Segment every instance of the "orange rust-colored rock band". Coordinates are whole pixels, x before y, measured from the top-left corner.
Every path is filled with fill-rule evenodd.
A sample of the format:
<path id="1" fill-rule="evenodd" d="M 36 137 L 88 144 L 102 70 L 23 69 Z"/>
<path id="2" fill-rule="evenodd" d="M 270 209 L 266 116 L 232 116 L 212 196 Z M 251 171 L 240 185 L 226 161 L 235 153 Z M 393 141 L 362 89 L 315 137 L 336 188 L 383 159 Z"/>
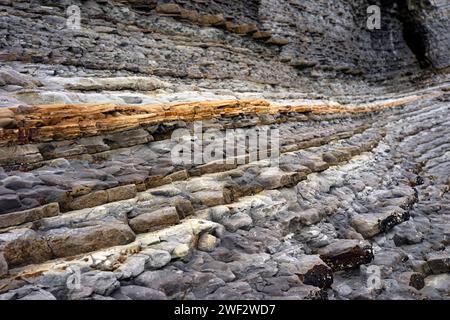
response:
<path id="1" fill-rule="evenodd" d="M 168 104 L 146 105 L 83 104 L 60 104 L 32 106 L 24 110 L 16 107 L 7 108 L 13 115 L 16 125 L 11 128 L 0 128 L 0 145 L 9 145 L 20 144 L 22 138 L 28 141 L 39 142 L 66 139 L 71 139 L 84 136 L 93 136 L 104 133 L 132 129 L 141 126 L 152 125 L 174 121 L 196 121 L 224 117 L 231 117 L 242 115 L 297 113 L 329 114 L 338 113 L 366 113 L 404 105 L 423 98 L 419 96 L 410 96 L 404 98 L 361 105 L 344 105 L 332 102 L 307 103 L 295 105 L 282 105 L 274 104 L 262 99 L 248 100 L 225 100 Z M 32 137 L 23 137 L 25 134 Z"/>

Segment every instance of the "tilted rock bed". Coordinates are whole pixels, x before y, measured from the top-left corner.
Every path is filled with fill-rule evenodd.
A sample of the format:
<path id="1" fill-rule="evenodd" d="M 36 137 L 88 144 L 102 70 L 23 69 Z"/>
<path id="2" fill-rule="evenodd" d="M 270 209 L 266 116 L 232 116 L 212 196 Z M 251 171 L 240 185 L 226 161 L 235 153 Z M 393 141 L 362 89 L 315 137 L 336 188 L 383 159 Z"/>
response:
<path id="1" fill-rule="evenodd" d="M 0 24 L 4 41 L 1 54 L 2 66 L 10 66 L 15 73 L 10 69 L 0 73 L 0 85 L 5 86 L 0 105 L 8 106 L 17 102 L 32 104 L 39 103 L 69 103 L 79 98 L 97 102 L 92 96 L 103 97 L 94 91 L 110 91 L 122 89 L 150 91 L 169 87 L 173 90 L 184 85 L 212 89 L 227 89 L 235 92 L 253 88 L 253 92 L 270 91 L 279 86 L 293 88 L 292 92 L 304 92 L 343 96 L 351 92 L 375 95 L 386 90 L 397 93 L 402 88 L 410 86 L 407 80 L 420 78 L 422 73 L 416 53 L 411 50 L 403 37 L 403 22 L 410 21 L 412 31 L 420 34 L 417 40 L 436 69 L 448 68 L 448 42 L 449 11 L 444 2 L 421 4 L 403 12 L 396 1 L 380 4 L 387 27 L 379 30 L 368 30 L 366 8 L 374 3 L 367 0 L 349 2 L 344 0 L 304 1 L 209 1 L 198 0 L 184 1 L 86 1 L 75 0 L 70 3 L 41 0 L 31 2 L 24 0 L 1 0 L 0 5 Z M 80 30 L 67 28 L 68 8 L 70 4 L 79 5 L 81 18 Z M 149 98 L 142 95 L 136 97 L 128 92 L 116 94 L 104 93 L 114 100 L 138 102 Z M 140 76 L 129 82 L 113 78 Z M 47 88 L 49 78 L 53 78 L 57 88 Z M 161 77 L 165 81 L 150 81 L 147 76 Z M 384 88 L 386 83 L 391 86 L 392 78 L 396 80 L 392 88 Z M 63 92 L 63 87 L 79 92 Z M 372 81 L 370 85 L 361 79 Z M 84 95 L 84 90 L 93 93 Z"/>
<path id="2" fill-rule="evenodd" d="M 20 120 L 21 126 L 15 129 L 4 129 L 3 143 L 11 143 L 10 137 L 19 136 L 23 131 L 34 132 L 33 140 L 38 142 L 6 147 L 4 156 L 0 160 L 5 169 L 0 178 L 4 187 L 1 193 L 5 195 L 0 212 L 5 213 L 34 208 L 47 203 L 58 202 L 62 212 L 135 197 L 136 192 L 193 176 L 230 169 L 230 166 L 210 164 L 181 166 L 173 163 L 170 150 L 180 141 L 169 138 L 172 132 L 181 128 L 192 129 L 192 122 L 186 122 L 182 119 L 206 119 L 204 130 L 245 129 L 262 130 L 279 129 L 280 152 L 290 152 L 323 145 L 335 140 L 346 139 L 369 128 L 375 113 L 392 111 L 375 111 L 377 103 L 361 107 L 342 106 L 337 104 L 303 104 L 296 106 L 271 106 L 267 101 L 252 101 L 229 101 L 167 106 L 160 116 L 150 112 L 148 108 L 162 110 L 163 106 L 132 107 L 151 116 L 153 125 L 143 124 L 137 128 L 132 116 L 118 116 L 103 120 L 114 125 L 108 131 L 116 131 L 109 134 L 51 142 L 39 142 L 47 139 L 47 131 L 69 130 L 75 126 L 80 127 L 77 135 L 91 135 L 80 129 L 95 116 L 95 105 L 87 118 L 82 118 L 90 109 L 85 106 L 71 108 L 71 113 L 63 117 L 55 110 L 67 110 L 66 107 L 50 106 L 38 107 L 23 114 L 15 109 L 17 119 L 27 119 L 38 118 L 40 110 L 45 114 L 39 122 L 32 120 Z M 414 96 L 386 102 L 379 107 L 401 105 L 420 97 Z M 344 158 L 355 151 L 348 147 L 347 151 L 341 150 L 337 157 Z M 330 154 L 326 154 L 327 162 L 340 161 Z M 115 117 L 121 119 L 122 125 L 117 132 Z M 205 114 L 201 110 L 208 106 L 213 110 Z M 95 121 L 89 126 L 100 127 Z M 179 121 L 167 122 L 175 119 Z"/>
<path id="3" fill-rule="evenodd" d="M 99 145 L 109 140 L 108 149 L 83 149 L 83 137 L 62 141 L 27 141 L 25 145 L 9 146 L 21 152 L 23 147 L 34 148 L 41 158 L 24 157 L 20 167 L 6 166 L 1 178 L 0 251 L 0 299 L 236 299 L 295 299 L 406 298 L 411 299 L 448 298 L 450 279 L 448 237 L 449 195 L 449 94 L 436 88 L 432 93 L 372 104 L 372 108 L 351 108 L 314 106 L 283 114 L 281 106 L 270 113 L 259 110 L 223 118 L 210 111 L 208 123 L 213 129 L 270 127 L 280 129 L 280 154 L 278 167 L 271 167 L 270 158 L 232 166 L 206 165 L 169 167 L 167 153 L 171 148 L 170 131 L 178 127 L 191 128 L 193 117 L 169 126 L 170 121 L 161 118 L 158 126 L 172 128 L 163 132 L 132 127 L 117 139 L 118 146 L 102 132 L 92 136 Z M 379 270 L 379 286 L 369 286 L 373 270 Z M 243 107 L 240 102 L 233 102 L 235 112 Z M 31 111 L 29 118 L 38 116 L 37 111 Z M 108 135 L 122 134 L 112 130 Z M 223 106 L 222 102 L 211 105 Z"/>

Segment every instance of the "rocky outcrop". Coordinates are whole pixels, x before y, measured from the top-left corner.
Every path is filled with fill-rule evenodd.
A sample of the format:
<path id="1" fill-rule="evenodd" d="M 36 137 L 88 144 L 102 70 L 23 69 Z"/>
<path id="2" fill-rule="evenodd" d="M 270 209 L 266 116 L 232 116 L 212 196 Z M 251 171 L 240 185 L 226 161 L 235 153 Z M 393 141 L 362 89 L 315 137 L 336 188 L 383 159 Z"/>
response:
<path id="1" fill-rule="evenodd" d="M 72 26 L 66 2 L 0 0 L 1 47 L 0 55 L 0 300 L 71 299 L 101 300 L 228 299 L 447 299 L 449 290 L 449 129 L 448 22 L 447 5 L 427 0 L 412 8 L 399 1 L 284 1 L 191 0 L 73 1 L 80 9 L 80 26 Z M 367 5 L 379 4 L 382 15 L 382 29 L 367 30 Z"/>
<path id="2" fill-rule="evenodd" d="M 315 298 L 387 297 L 391 294 L 407 297 L 413 288 L 416 296 L 429 297 L 440 292 L 427 277 L 431 274 L 445 274 L 448 255 L 440 250 L 445 245 L 446 211 L 431 212 L 424 205 L 434 195 L 441 200 L 442 190 L 448 189 L 444 157 L 439 156 L 445 149 L 440 147 L 447 125 L 447 92 L 438 90 L 396 100 L 380 101 L 362 107 L 322 104 L 281 106 L 265 109 L 270 103 L 243 101 L 204 103 L 205 119 L 220 119 L 218 131 L 243 125 L 262 128 L 269 123 L 280 130 L 281 141 L 277 168 L 270 165 L 270 157 L 227 165 L 216 162 L 194 165 L 182 164 L 157 179 L 148 174 L 123 186 L 107 185 L 86 176 L 85 171 L 100 177 L 102 171 L 117 165 L 118 158 L 103 158 L 101 168 L 71 171 L 80 159 L 52 160 L 26 172 L 27 179 L 18 178 L 23 172 L 6 170 L 3 185 L 22 202 L 22 193 L 33 191 L 33 180 L 38 190 L 54 187 L 70 181 L 64 176 L 70 174 L 74 178 L 68 201 L 0 215 L 3 229 L 0 234 L 0 242 L 4 258 L 3 298 L 22 298 L 24 290 L 44 290 L 45 294 L 62 299 L 100 298 L 106 295 L 116 299 L 164 298 L 232 298 L 237 289 L 246 298 Z M 136 143 L 134 154 L 148 154 L 147 162 L 163 159 L 151 152 L 172 142 L 154 134 L 155 141 Z M 379 279 L 384 285 L 391 284 L 390 291 L 379 291 L 357 282 L 366 279 L 341 271 L 356 270 L 371 277 L 371 270 L 380 270 Z M 411 220 L 410 228 L 430 235 L 431 242 L 424 239 L 403 244 L 396 236 L 405 220 Z M 64 281 L 82 265 L 81 289 L 74 289 Z M 196 116 L 188 113 L 199 104 L 176 105 L 190 118 L 183 121 L 190 123 Z M 421 178 L 425 169 L 438 180 L 432 185 Z M 130 158 L 127 151 L 125 158 L 129 168 L 134 160 L 142 166 L 144 158 Z M 111 149 L 111 156 L 116 157 L 132 147 Z M 436 138 L 431 140 L 424 133 L 431 125 Z M 56 272 L 58 276 L 49 284 L 46 276 Z M 283 111 L 291 117 L 280 122 Z M 28 285 L 20 282 L 21 277 L 27 277 Z M 430 250 L 435 250 L 435 254 L 425 255 Z M 410 161 L 405 154 L 414 154 Z M 297 125 L 301 116 L 302 126 Z"/>
<path id="3" fill-rule="evenodd" d="M 46 1 L 5 1 L 0 2 L 2 34 L 5 35 L 0 57 L 3 69 L 0 78 L 2 100 L 0 105 L 99 102 L 117 102 L 121 104 L 148 104 L 158 99 L 156 95 L 148 96 L 146 92 L 169 92 L 206 91 L 221 95 L 240 95 L 244 92 L 257 92 L 265 95 L 287 91 L 330 96 L 344 96 L 403 90 L 427 76 L 432 69 L 420 69 L 426 59 L 434 69 L 445 70 L 449 63 L 447 55 L 448 33 L 448 8 L 443 4 L 436 4 L 426 1 L 418 7 L 406 8 L 400 4 L 405 1 L 381 1 L 382 21 L 381 29 L 369 30 L 367 26 L 367 8 L 373 1 L 359 0 L 354 2 L 329 0 L 318 3 L 313 1 L 222 1 L 216 0 L 209 3 L 202 1 L 71 1 L 80 8 L 80 25 L 71 26 L 66 4 Z M 327 11 L 327 19 L 319 18 Z M 198 93 L 193 100 L 198 101 Z"/>
<path id="4" fill-rule="evenodd" d="M 292 152 L 311 147 L 318 147 L 332 140 L 348 138 L 369 128 L 362 121 L 389 108 L 400 107 L 418 100 L 421 96 L 411 96 L 398 99 L 357 106 L 328 102 L 287 105 L 275 105 L 263 100 L 240 100 L 149 106 L 121 106 L 103 105 L 61 106 L 57 105 L 30 107 L 25 114 L 12 107 L 22 127 L 3 130 L 4 144 L 19 143 L 20 132 L 35 133 L 24 145 L 4 148 L 10 153 L 2 164 L 11 173 L 6 173 L 2 181 L 5 195 L 1 212 L 8 213 L 33 208 L 43 204 L 57 202 L 62 211 L 75 210 L 98 206 L 106 203 L 134 198 L 137 192 L 153 187 L 206 174 L 236 169 L 239 158 L 238 154 L 231 157 L 233 164 L 211 161 L 181 166 L 173 162 L 172 153 L 166 152 L 177 145 L 177 140 L 166 138 L 170 133 L 180 129 L 195 130 L 195 121 L 215 121 L 216 130 L 222 128 L 247 128 L 251 124 L 265 130 L 271 125 L 279 124 L 282 152 Z M 309 161 L 302 160 L 302 166 L 295 165 L 291 155 L 281 158 L 283 171 L 269 169 L 254 177 L 257 184 L 253 188 L 275 189 L 301 181 L 312 171 L 322 170 L 347 160 L 357 151 L 349 147 L 324 153 L 320 158 Z M 353 121 L 351 127 L 339 126 L 331 130 L 324 128 L 317 131 L 314 137 L 296 128 L 295 120 L 300 118 L 303 123 L 311 120 L 317 123 L 317 118 L 335 119 L 342 121 Z M 213 197 L 224 203 L 230 201 L 221 189 L 215 197 L 211 191 L 199 191 L 193 196 L 205 204 L 211 203 Z M 120 165 L 123 161 L 137 164 L 146 161 L 150 167 L 124 171 Z M 123 158 L 122 153 L 124 148 L 129 148 L 142 155 L 133 160 Z M 82 167 L 79 160 L 102 161 L 102 166 Z M 288 138 L 295 129 L 300 134 L 296 139 Z M 192 212 L 189 206 L 178 211 Z M 240 192 L 246 194 L 253 191 L 249 190 Z M 251 159 L 243 159 L 247 164 Z M 178 202 L 178 208 L 184 205 Z"/>
<path id="5" fill-rule="evenodd" d="M 264 100 L 237 100 L 191 103 L 183 103 L 164 105 L 134 106 L 118 105 L 55 105 L 35 106 L 28 108 L 24 112 L 19 108 L 3 109 L 12 112 L 8 115 L 17 125 L 1 128 L 1 144 L 5 146 L 13 144 L 22 144 L 73 139 L 98 135 L 118 131 L 123 131 L 143 127 L 148 131 L 149 127 L 177 121 L 196 121 L 207 120 L 219 117 L 230 118 L 239 116 L 284 115 L 291 113 L 311 114 L 348 114 L 367 113 L 405 104 L 420 98 L 413 96 L 403 98 L 383 103 L 375 103 L 357 106 L 326 102 L 315 104 L 277 105 L 272 104 Z M 130 146 L 125 144 L 126 136 L 111 135 L 104 138 L 116 144 L 116 148 Z M 141 133 L 142 139 L 141 144 L 148 142 L 153 138 L 144 131 L 135 131 Z M 132 133 L 128 132 L 127 137 Z"/>

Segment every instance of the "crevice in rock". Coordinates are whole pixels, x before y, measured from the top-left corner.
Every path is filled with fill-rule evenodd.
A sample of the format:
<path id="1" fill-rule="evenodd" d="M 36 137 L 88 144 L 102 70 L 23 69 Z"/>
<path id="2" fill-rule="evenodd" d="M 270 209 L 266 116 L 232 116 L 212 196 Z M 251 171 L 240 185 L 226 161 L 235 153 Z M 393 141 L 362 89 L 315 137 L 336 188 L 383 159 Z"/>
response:
<path id="1" fill-rule="evenodd" d="M 416 57 L 421 68 L 423 69 L 430 68 L 432 64 L 428 56 L 427 51 L 429 50 L 427 42 L 427 32 L 425 28 L 421 22 L 418 18 L 410 3 L 412 1 L 404 0 L 398 0 L 394 3 L 398 6 L 398 13 L 397 17 L 402 24 L 403 29 L 402 31 L 404 40 L 413 53 Z M 420 4 L 415 4 L 416 7 Z"/>

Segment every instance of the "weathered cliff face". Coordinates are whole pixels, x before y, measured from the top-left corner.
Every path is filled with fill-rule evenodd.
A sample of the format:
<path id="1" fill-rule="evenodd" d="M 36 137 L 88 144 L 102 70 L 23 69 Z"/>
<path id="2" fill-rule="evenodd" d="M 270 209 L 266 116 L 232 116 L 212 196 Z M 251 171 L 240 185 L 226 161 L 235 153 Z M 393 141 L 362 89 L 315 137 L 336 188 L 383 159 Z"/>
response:
<path id="1" fill-rule="evenodd" d="M 59 77 L 78 77 L 82 76 L 109 77 L 138 75 L 158 77 L 170 83 L 168 91 L 206 90 L 234 95 L 244 92 L 292 92 L 313 95 L 322 94 L 329 96 L 371 94 L 404 90 L 412 86 L 410 81 L 428 74 L 431 70 L 420 69 L 430 64 L 436 69 L 445 69 L 449 66 L 448 47 L 448 6 L 443 2 L 437 6 L 427 2 L 411 9 L 394 1 L 381 1 L 381 30 L 368 30 L 366 24 L 368 18 L 366 1 L 245 1 L 182 1 L 167 3 L 152 1 L 5 1 L 0 2 L 2 32 L 1 55 L 2 64 L 41 80 L 41 89 L 21 90 L 28 82 L 14 81 L 3 94 L 3 106 L 21 102 L 35 104 L 52 102 L 99 102 L 99 97 L 62 93 Z M 67 30 L 67 8 L 72 3 L 80 6 L 81 30 Z M 127 96 L 124 101 L 115 95 L 117 102 L 140 102 L 143 97 Z M 148 90 L 166 88 L 157 86 Z M 36 87 L 31 82 L 27 87 Z"/>
<path id="2" fill-rule="evenodd" d="M 286 0 L 222 0 L 18 1 L 0 0 L 0 259 L 0 299 L 236 299 L 337 299 L 448 298 L 450 290 L 449 217 L 450 162 L 449 6 L 447 1 L 421 1 L 412 5 L 400 0 L 314 1 Z M 367 30 L 367 6 L 375 4 L 381 8 L 381 30 Z M 80 29 L 69 29 L 67 9 L 72 4 L 80 8 Z M 259 136 L 256 144 L 251 138 L 252 134 Z"/>
<path id="3" fill-rule="evenodd" d="M 402 22 L 403 36 L 405 40 L 424 67 L 432 66 L 436 69 L 444 69 L 449 68 L 450 64 L 447 52 L 448 52 L 450 44 L 448 32 L 450 28 L 450 23 L 448 18 L 449 6 L 448 1 L 438 1 L 397 1 L 397 13 L 398 19 Z"/>

